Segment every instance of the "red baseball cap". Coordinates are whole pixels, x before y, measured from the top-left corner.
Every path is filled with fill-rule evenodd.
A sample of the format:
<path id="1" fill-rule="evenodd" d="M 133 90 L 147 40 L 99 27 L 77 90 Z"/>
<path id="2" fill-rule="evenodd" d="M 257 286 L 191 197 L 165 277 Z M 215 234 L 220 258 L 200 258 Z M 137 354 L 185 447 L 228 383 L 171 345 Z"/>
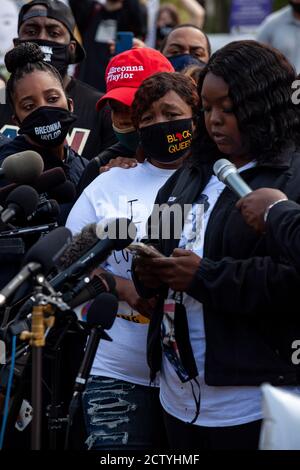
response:
<path id="1" fill-rule="evenodd" d="M 95 107 L 99 110 L 105 105 L 107 99 L 114 99 L 128 106 L 132 105 L 136 91 L 144 80 L 155 73 L 164 72 L 174 72 L 174 68 L 167 58 L 158 51 L 151 48 L 135 48 L 121 53 L 112 58 L 106 69 L 105 76 L 107 92 L 100 98 Z"/>

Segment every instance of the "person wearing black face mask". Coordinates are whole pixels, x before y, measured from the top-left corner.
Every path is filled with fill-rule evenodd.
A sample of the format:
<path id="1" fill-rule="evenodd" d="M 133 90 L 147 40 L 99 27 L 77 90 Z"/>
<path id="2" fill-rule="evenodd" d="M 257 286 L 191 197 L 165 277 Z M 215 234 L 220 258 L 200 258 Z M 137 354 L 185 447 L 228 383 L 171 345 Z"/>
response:
<path id="1" fill-rule="evenodd" d="M 281 51 L 294 66 L 299 74 L 300 70 L 300 56 L 299 52 L 300 36 L 300 0 L 289 0 L 289 5 L 273 13 L 266 18 L 260 27 L 257 36 L 257 40 L 261 42 L 272 46 Z"/>
<path id="2" fill-rule="evenodd" d="M 79 156 L 68 146 L 63 144 L 70 127 L 76 120 L 76 116 L 73 112 L 73 101 L 67 98 L 64 91 L 61 77 L 56 69 L 43 61 L 43 54 L 38 45 L 31 43 L 22 43 L 7 53 L 5 57 L 6 68 L 12 73 L 7 83 L 6 92 L 7 100 L 13 110 L 13 120 L 19 128 L 19 135 L 14 139 L 0 148 L 0 162 L 8 156 L 15 153 L 26 150 L 35 150 L 41 155 L 44 161 L 45 170 L 59 166 L 63 168 L 68 179 L 76 185 L 83 171 L 87 164 L 87 160 Z M 1 184 L 5 185 L 6 181 L 1 180 Z"/>
<path id="3" fill-rule="evenodd" d="M 109 110 L 107 108 L 100 113 L 96 113 L 95 106 L 101 95 L 97 90 L 75 79 L 68 75 L 68 65 L 82 62 L 85 57 L 85 51 L 75 37 L 75 21 L 71 9 L 59 0 L 33 0 L 22 7 L 19 14 L 18 29 L 19 37 L 14 40 L 14 46 L 24 42 L 34 42 L 40 47 L 44 55 L 44 61 L 57 69 L 62 77 L 65 90 L 68 96 L 72 98 L 77 119 L 71 124 L 68 138 L 68 142 L 75 151 L 86 158 L 90 159 L 115 142 L 115 136 L 112 130 Z M 13 137 L 16 130 L 10 124 L 11 111 L 7 105 L 0 105 L 0 127 L 9 137 Z"/>
<path id="4" fill-rule="evenodd" d="M 131 107 L 134 97 L 136 91 L 144 79 L 158 72 L 173 72 L 174 69 L 168 60 L 159 52 L 151 48 L 144 48 L 132 49 L 119 54 L 112 58 L 107 67 L 105 76 L 106 84 L 106 94 L 98 101 L 97 108 L 99 112 L 108 101 L 111 111 L 114 132 L 119 142 L 112 146 L 90 161 L 78 185 L 78 191 L 79 195 L 100 173 L 107 170 L 113 166 L 122 166 L 125 168 L 136 166 L 137 160 L 143 161 L 144 157 L 139 145 L 140 137 L 137 130 L 134 128 L 131 117 Z M 118 70 L 122 70 L 123 66 L 134 73 L 119 74 Z"/>
<path id="5" fill-rule="evenodd" d="M 206 34 L 198 27 L 191 23 L 189 24 L 182 24 L 173 28 L 165 38 L 161 46 L 161 51 L 168 59 L 172 64 L 176 72 L 181 72 L 189 66 L 194 65 L 204 66 L 207 62 L 211 54 L 211 47 L 210 42 Z"/>

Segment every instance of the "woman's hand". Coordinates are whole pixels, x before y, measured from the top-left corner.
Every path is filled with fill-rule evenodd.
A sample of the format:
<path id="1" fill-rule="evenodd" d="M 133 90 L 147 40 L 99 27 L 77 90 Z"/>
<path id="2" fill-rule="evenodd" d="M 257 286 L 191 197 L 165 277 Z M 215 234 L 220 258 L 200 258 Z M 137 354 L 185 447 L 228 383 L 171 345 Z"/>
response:
<path id="1" fill-rule="evenodd" d="M 171 257 L 159 258 L 155 258 L 137 257 L 135 269 L 138 277 L 145 286 L 151 288 L 156 288 L 166 284 L 175 291 L 186 291 L 191 283 L 199 267 L 201 260 L 201 258 L 191 251 L 177 248 L 173 252 Z"/>
<path id="2" fill-rule="evenodd" d="M 261 188 L 254 191 L 242 198 L 237 202 L 236 207 L 240 210 L 243 217 L 247 224 L 251 226 L 255 230 L 259 232 L 265 232 L 265 223 L 264 218 L 265 212 L 269 206 L 275 202 L 283 199 L 287 199 L 286 195 L 280 191 L 276 189 L 266 188 Z"/>
<path id="3" fill-rule="evenodd" d="M 118 167 L 126 169 L 132 168 L 137 166 L 138 162 L 136 159 L 132 158 L 128 158 L 119 156 L 110 160 L 105 166 L 100 167 L 99 172 L 100 174 L 110 170 L 110 169 L 114 167 Z"/>
<path id="4" fill-rule="evenodd" d="M 150 318 L 154 311 L 157 302 L 157 298 L 148 299 L 144 299 L 139 296 L 132 281 L 117 277 L 116 280 L 117 286 L 117 291 L 119 296 L 119 300 L 126 301 L 130 306 L 132 308 L 144 316 Z"/>

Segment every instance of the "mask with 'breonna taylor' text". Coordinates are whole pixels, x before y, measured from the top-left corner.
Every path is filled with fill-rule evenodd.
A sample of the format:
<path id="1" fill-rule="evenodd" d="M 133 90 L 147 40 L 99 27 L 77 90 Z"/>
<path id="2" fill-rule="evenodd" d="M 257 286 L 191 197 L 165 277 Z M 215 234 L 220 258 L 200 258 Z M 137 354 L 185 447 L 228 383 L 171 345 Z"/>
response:
<path id="1" fill-rule="evenodd" d="M 28 115 L 22 122 L 19 130 L 19 134 L 24 134 L 28 136 L 37 144 L 43 147 L 56 147 L 63 143 L 71 125 L 76 121 L 77 117 L 76 115 L 67 109 L 57 107 L 45 106 L 37 109 Z"/>
<path id="2" fill-rule="evenodd" d="M 188 119 L 184 119 L 159 123 L 140 128 L 139 132 L 140 132 L 141 145 L 147 158 L 156 160 L 161 163 L 171 163 L 183 157 L 190 147 L 192 142 L 192 118 Z"/>

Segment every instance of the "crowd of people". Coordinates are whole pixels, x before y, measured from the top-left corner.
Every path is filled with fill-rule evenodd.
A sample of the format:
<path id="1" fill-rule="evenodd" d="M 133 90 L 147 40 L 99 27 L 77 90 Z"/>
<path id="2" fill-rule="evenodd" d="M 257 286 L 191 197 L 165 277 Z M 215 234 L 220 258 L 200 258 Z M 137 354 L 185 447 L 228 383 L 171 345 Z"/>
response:
<path id="1" fill-rule="evenodd" d="M 40 153 L 46 172 L 60 167 L 73 188 L 71 198 L 59 200 L 62 212 L 58 221 L 77 236 L 93 224 L 103 224 L 112 218 L 129 218 L 137 228 L 135 241 L 156 249 L 151 254 L 144 252 L 115 251 L 93 271 L 98 274 L 109 273 L 114 278 L 118 309 L 110 334 L 112 341 L 102 341 L 96 352 L 91 372 L 82 399 L 84 438 L 82 445 L 85 449 L 107 451 L 156 449 L 161 448 L 176 450 L 257 449 L 263 416 L 260 385 L 266 382 L 300 395 L 299 365 L 292 363 L 293 341 L 300 337 L 300 321 L 297 308 L 300 279 L 299 229 L 300 211 L 300 107 L 293 98 L 299 65 L 300 0 L 296 0 L 262 25 L 257 40 L 234 41 L 212 53 L 209 37 L 204 31 L 205 1 L 181 0 L 191 19 L 181 25 L 176 7 L 171 4 L 162 4 L 157 12 L 153 48 L 146 44 L 149 20 L 146 4 L 140 0 L 94 1 L 33 0 L 19 4 L 18 33 L 5 57 L 6 104 L 0 104 L 0 163 L 13 154 L 29 151 Z M 241 199 L 214 174 L 214 163 L 221 158 L 228 159 L 253 191 Z M 0 289 L 18 272 L 23 260 L 1 252 Z M 117 31 L 133 32 L 132 47 L 116 54 Z M 12 182 L 2 176 L 0 193 Z M 90 303 L 81 304 L 78 315 L 82 318 Z"/>

